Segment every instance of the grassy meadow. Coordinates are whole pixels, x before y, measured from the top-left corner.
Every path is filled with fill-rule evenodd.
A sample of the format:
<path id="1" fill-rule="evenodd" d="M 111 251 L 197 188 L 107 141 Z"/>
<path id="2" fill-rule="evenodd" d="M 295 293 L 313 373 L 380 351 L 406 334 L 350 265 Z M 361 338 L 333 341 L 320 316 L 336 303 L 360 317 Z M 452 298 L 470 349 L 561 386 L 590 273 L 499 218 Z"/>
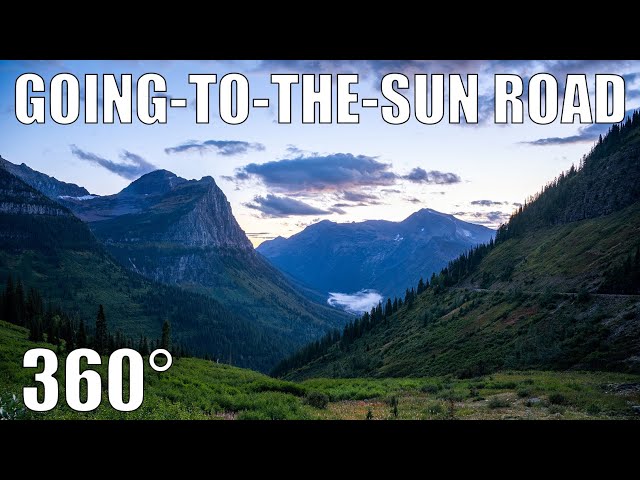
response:
<path id="1" fill-rule="evenodd" d="M 38 347 L 56 349 L 52 344 L 28 342 L 26 329 L 0 321 L 0 406 L 3 410 L 2 416 L 21 419 L 263 419 L 387 419 L 436 420 L 453 419 L 618 419 L 640 418 L 631 406 L 640 404 L 640 375 L 596 372 L 545 372 L 541 371 L 505 372 L 469 379 L 458 379 L 451 376 L 420 378 L 332 379 L 320 378 L 297 382 L 279 380 L 251 371 L 200 359 L 178 358 L 167 372 L 154 372 L 145 361 L 145 397 L 142 405 L 137 411 L 126 413 L 116 411 L 109 406 L 106 388 L 106 363 L 97 368 L 103 379 L 103 402 L 95 411 L 83 413 L 71 411 L 64 403 L 64 354 L 59 355 L 59 368 L 56 374 L 60 387 L 60 401 L 54 410 L 44 413 L 25 411 L 21 398 L 22 387 L 34 385 L 33 376 L 37 369 L 22 369 L 22 357 L 28 349 Z"/>

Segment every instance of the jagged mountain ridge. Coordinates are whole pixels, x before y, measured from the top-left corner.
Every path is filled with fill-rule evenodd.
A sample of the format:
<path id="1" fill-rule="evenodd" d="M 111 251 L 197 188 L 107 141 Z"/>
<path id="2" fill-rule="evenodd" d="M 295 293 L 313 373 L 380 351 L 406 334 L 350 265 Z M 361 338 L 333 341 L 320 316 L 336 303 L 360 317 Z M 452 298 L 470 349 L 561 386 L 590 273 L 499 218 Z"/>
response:
<path id="1" fill-rule="evenodd" d="M 438 271 L 459 254 L 472 246 L 489 241 L 495 232 L 484 226 L 471 224 L 431 209 L 421 209 L 400 222 L 378 220 L 348 223 L 335 223 L 327 220 L 308 226 L 301 232 L 286 239 L 281 237 L 262 243 L 257 250 L 264 255 L 276 266 L 299 280 L 324 293 L 335 292 L 353 293 L 363 289 L 374 289 L 386 296 L 402 295 L 406 287 L 417 284 L 420 277 L 428 278 L 432 272 Z"/>
<path id="2" fill-rule="evenodd" d="M 10 162 L 0 156 L 0 168 L 4 169 L 22 180 L 26 183 L 53 200 L 66 196 L 71 197 L 83 197 L 90 196 L 90 193 L 83 187 L 73 184 L 60 181 L 55 178 L 32 169 L 25 164 L 17 165 Z"/>
<path id="3" fill-rule="evenodd" d="M 92 227 L 107 244 L 134 243 L 138 241 L 173 243 L 180 246 L 201 247 L 235 248 L 248 251 L 254 249 L 232 214 L 231 207 L 224 194 L 216 184 L 212 177 L 204 177 L 199 180 L 185 180 L 166 170 L 160 170 L 144 175 L 117 194 L 83 201 L 66 199 L 61 201 L 74 211 L 79 218 L 89 222 Z"/>

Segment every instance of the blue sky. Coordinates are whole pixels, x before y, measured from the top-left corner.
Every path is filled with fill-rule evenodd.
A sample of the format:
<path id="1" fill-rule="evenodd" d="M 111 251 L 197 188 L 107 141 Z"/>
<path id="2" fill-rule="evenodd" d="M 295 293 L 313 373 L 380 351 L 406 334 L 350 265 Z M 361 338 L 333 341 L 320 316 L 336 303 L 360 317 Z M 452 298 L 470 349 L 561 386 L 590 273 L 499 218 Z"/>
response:
<path id="1" fill-rule="evenodd" d="M 254 244 L 277 235 L 288 236 L 321 219 L 343 222 L 377 219 L 400 220 L 425 206 L 469 221 L 494 227 L 506 219 L 514 208 L 560 172 L 580 160 L 607 125 L 553 124 L 541 126 L 528 121 L 521 125 L 494 125 L 493 120 L 493 74 L 514 73 L 526 79 L 539 72 L 553 73 L 561 85 L 567 73 L 586 73 L 592 94 L 595 73 L 613 73 L 626 77 L 626 110 L 640 106 L 640 61 L 303 61 L 0 61 L 0 154 L 9 161 L 26 164 L 59 179 L 84 186 L 92 193 L 103 195 L 116 193 L 142 174 L 161 167 L 188 179 L 212 175 L 231 203 L 234 214 Z M 479 125 L 449 124 L 425 125 L 413 120 L 401 125 L 388 125 L 374 109 L 352 108 L 361 115 L 359 125 L 307 125 L 300 122 L 300 85 L 293 88 L 293 123 L 285 125 L 276 123 L 277 88 L 270 84 L 270 73 L 359 73 L 361 83 L 352 89 L 362 98 L 380 98 L 380 80 L 386 72 L 417 73 L 479 74 Z M 69 72 L 81 78 L 86 73 L 132 74 L 134 79 L 149 71 L 165 76 L 170 97 L 187 98 L 189 106 L 184 110 L 170 109 L 166 125 L 129 124 L 59 125 L 48 118 L 44 125 L 21 125 L 14 116 L 14 88 L 16 77 L 27 72 L 38 73 L 48 82 L 56 73 Z M 218 94 L 215 85 L 211 90 L 212 123 L 203 126 L 195 123 L 195 87 L 187 83 L 189 73 L 216 73 L 219 79 L 229 72 L 243 73 L 249 80 L 251 98 L 270 98 L 269 109 L 252 109 L 248 120 L 240 125 L 226 125 L 216 115 Z"/>

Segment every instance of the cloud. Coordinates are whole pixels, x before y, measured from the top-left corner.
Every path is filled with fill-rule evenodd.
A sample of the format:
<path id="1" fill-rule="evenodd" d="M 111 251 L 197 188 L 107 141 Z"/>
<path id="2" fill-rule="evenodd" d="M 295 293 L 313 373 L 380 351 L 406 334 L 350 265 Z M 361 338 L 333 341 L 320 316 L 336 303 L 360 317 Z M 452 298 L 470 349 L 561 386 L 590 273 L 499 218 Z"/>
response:
<path id="1" fill-rule="evenodd" d="M 494 201 L 490 200 L 475 200 L 470 202 L 471 205 L 484 206 L 496 206 L 506 204 L 507 202 Z"/>
<path id="2" fill-rule="evenodd" d="M 349 153 L 337 153 L 323 156 L 302 156 L 272 161 L 261 164 L 251 163 L 237 170 L 235 176 L 235 180 L 245 180 L 249 177 L 257 178 L 267 186 L 277 191 L 289 193 L 335 191 L 366 186 L 383 186 L 392 185 L 396 180 L 396 175 L 390 171 L 390 165 L 378 161 L 373 157 L 362 155 L 353 155 Z"/>
<path id="3" fill-rule="evenodd" d="M 474 212 L 459 211 L 451 214 L 455 216 L 465 217 L 478 224 L 495 225 L 506 222 L 510 218 L 511 214 L 500 211 L 482 212 Z"/>
<path id="4" fill-rule="evenodd" d="M 165 153 L 170 154 L 174 154 L 190 152 L 196 152 L 202 154 L 210 152 L 225 156 L 234 156 L 244 154 L 251 150 L 256 151 L 262 151 L 266 149 L 263 144 L 255 142 L 253 143 L 244 141 L 226 140 L 207 140 L 202 142 L 196 141 L 189 141 L 174 147 L 169 147 L 164 149 Z"/>
<path id="5" fill-rule="evenodd" d="M 513 202 L 512 205 L 518 207 L 520 207 L 524 204 L 517 202 Z"/>
<path id="6" fill-rule="evenodd" d="M 292 144 L 288 144 L 286 148 L 286 151 L 288 155 L 299 156 L 301 156 L 305 154 L 306 152 L 307 151 L 303 150 Z"/>
<path id="7" fill-rule="evenodd" d="M 271 234 L 267 232 L 245 232 L 245 233 L 248 237 L 267 240 L 271 240 L 275 238 L 275 235 Z"/>
<path id="8" fill-rule="evenodd" d="M 102 166 L 113 173 L 129 180 L 133 180 L 145 174 L 157 169 L 155 166 L 137 154 L 125 150 L 118 155 L 124 163 L 116 162 L 99 156 L 93 153 L 82 150 L 74 144 L 70 145 L 72 154 L 78 159 L 86 161 Z"/>
<path id="9" fill-rule="evenodd" d="M 252 202 L 244 204 L 246 207 L 260 211 L 265 217 L 274 218 L 282 218 L 291 216 L 312 215 L 318 215 L 329 214 L 330 212 L 312 206 L 304 202 L 286 197 L 280 197 L 269 193 L 266 197 L 260 196 L 255 196 Z"/>
<path id="10" fill-rule="evenodd" d="M 382 300 L 382 296 L 375 290 L 362 290 L 353 294 L 349 294 L 333 292 L 329 292 L 328 304 L 335 307 L 341 307 L 348 311 L 355 313 L 361 313 L 368 311 Z"/>
<path id="11" fill-rule="evenodd" d="M 479 80 L 478 114 L 480 123 L 489 123 L 493 117 L 494 103 L 494 88 L 493 79 L 495 73 L 511 73 L 519 75 L 523 80 L 525 90 L 522 99 L 526 101 L 528 91 L 526 85 L 533 74 L 543 72 L 550 73 L 558 80 L 559 88 L 562 93 L 567 73 L 585 73 L 592 80 L 594 74 L 614 72 L 624 76 L 627 83 L 628 101 L 638 94 L 637 82 L 640 69 L 640 62 L 629 60 L 416 60 L 361 60 L 357 62 L 334 60 L 264 60 L 256 64 L 256 70 L 268 73 L 277 72 L 308 73 L 359 73 L 362 82 L 367 81 L 375 87 L 379 88 L 381 78 L 388 73 L 401 73 L 406 75 L 412 80 L 413 74 L 433 72 L 444 74 L 472 74 L 478 74 Z"/>
<path id="12" fill-rule="evenodd" d="M 415 183 L 436 184 L 453 184 L 461 182 L 461 178 L 456 174 L 448 172 L 442 172 L 433 170 L 428 172 L 420 167 L 416 167 L 408 174 L 402 177 L 405 179 Z"/>
<path id="13" fill-rule="evenodd" d="M 422 202 L 420 199 L 413 197 L 408 197 L 404 200 L 408 200 L 407 201 L 415 204 L 419 203 L 423 203 Z"/>
<path id="14" fill-rule="evenodd" d="M 597 141 L 600 135 L 605 135 L 611 127 L 611 124 L 598 124 L 594 123 L 579 128 L 578 134 L 565 137 L 550 137 L 535 139 L 537 140 L 519 142 L 522 144 L 534 146 L 545 146 L 560 145 L 584 143 L 591 143 Z M 626 111 L 625 118 L 632 116 L 635 110 L 631 109 Z"/>
<path id="15" fill-rule="evenodd" d="M 342 192 L 341 198 L 348 201 L 358 202 L 368 200 L 376 200 L 379 198 L 374 195 L 363 193 L 347 191 Z"/>
<path id="16" fill-rule="evenodd" d="M 551 137 L 536 139 L 538 140 L 520 142 L 524 144 L 535 146 L 563 145 L 568 144 L 587 143 L 595 141 L 599 137 L 592 135 L 586 135 L 581 134 L 565 137 Z"/>
<path id="17" fill-rule="evenodd" d="M 347 213 L 346 211 L 339 207 L 338 207 L 332 206 L 334 207 L 329 208 L 330 211 L 336 213 L 340 215 L 343 215 Z"/>
<path id="18" fill-rule="evenodd" d="M 359 203 L 361 206 L 362 204 L 369 205 L 378 205 L 380 204 L 378 196 L 371 194 L 358 192 L 348 191 L 343 191 L 339 196 L 339 198 L 346 201 L 355 202 Z"/>

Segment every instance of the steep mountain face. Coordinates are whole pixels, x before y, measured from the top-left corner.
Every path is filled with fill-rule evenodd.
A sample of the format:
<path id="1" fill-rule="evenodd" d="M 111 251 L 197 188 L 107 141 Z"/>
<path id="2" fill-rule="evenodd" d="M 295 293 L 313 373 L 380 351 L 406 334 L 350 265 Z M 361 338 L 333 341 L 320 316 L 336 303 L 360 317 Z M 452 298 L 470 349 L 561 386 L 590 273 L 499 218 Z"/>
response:
<path id="1" fill-rule="evenodd" d="M 164 169 L 145 175 L 117 194 L 85 200 L 68 199 L 62 200 L 77 216 L 88 222 L 91 229 L 121 265 L 152 280 L 169 285 L 178 285 L 211 296 L 238 314 L 266 328 L 276 330 L 296 344 L 300 344 L 321 334 L 328 329 L 343 325 L 349 318 L 346 314 L 327 305 L 314 302 L 257 253 L 233 216 L 231 207 L 224 194 L 211 177 L 188 181 Z"/>
<path id="2" fill-rule="evenodd" d="M 614 125 L 607 136 L 596 144 L 588 155 L 581 160 L 581 169 L 572 168 L 544 187 L 540 193 L 529 201 L 524 210 L 513 216 L 507 226 L 510 235 L 522 235 L 526 232 L 542 227 L 563 224 L 585 219 L 596 218 L 613 213 L 640 200 L 640 116 L 640 112 L 636 111 L 624 124 Z"/>
<path id="3" fill-rule="evenodd" d="M 158 284 L 124 268 L 105 250 L 85 224 L 59 203 L 53 201 L 4 169 L 0 169 L 0 281 L 11 275 L 15 281 L 19 277 L 26 287 L 33 287 L 42 292 L 46 300 L 83 319 L 90 329 L 94 322 L 99 303 L 105 307 L 110 332 L 120 330 L 130 337 L 145 335 L 152 339 L 158 339 L 164 319 L 171 321 L 174 343 L 184 345 L 195 354 L 206 354 L 223 362 L 265 371 L 307 338 L 304 334 L 292 339 L 282 326 L 259 325 L 254 319 L 228 308 L 213 298 L 173 286 Z M 308 332 L 311 338 L 326 326 L 318 322 L 309 324 Z M 291 317 L 286 320 L 294 324 L 300 319 Z"/>
<path id="4" fill-rule="evenodd" d="M 48 198 L 5 170 L 0 168 L 0 277 L 10 275 L 21 278 L 25 285 L 35 287 L 45 293 L 47 300 L 64 307 L 92 325 L 98 304 L 104 304 L 111 330 L 121 329 L 131 336 L 144 334 L 156 339 L 164 317 L 171 320 L 174 331 L 174 341 L 186 344 L 195 351 L 228 359 L 229 345 L 233 344 L 236 355 L 235 361 L 263 369 L 276 359 L 258 344 L 266 336 L 272 339 L 274 348 L 282 353 L 287 350 L 285 343 L 266 332 L 258 333 L 252 326 L 211 299 L 174 288 L 154 284 L 124 269 L 107 254 L 85 224 L 64 207 Z"/>
<path id="5" fill-rule="evenodd" d="M 90 196 L 90 193 L 84 188 L 74 184 L 66 183 L 32 169 L 25 164 L 16 165 L 4 159 L 0 155 L 0 168 L 9 172 L 37 190 L 43 193 L 48 197 L 55 200 L 61 197 L 71 197 L 80 198 Z"/>
<path id="6" fill-rule="evenodd" d="M 324 293 L 333 292 L 353 293 L 363 289 L 375 289 L 386 297 L 403 294 L 407 286 L 416 284 L 421 276 L 425 278 L 438 271 L 463 251 L 477 244 L 488 242 L 495 232 L 485 227 L 464 222 L 450 215 L 443 214 L 430 209 L 422 209 L 400 222 L 380 221 L 367 221 L 359 223 L 334 223 L 326 220 L 310 226 L 301 232 L 287 239 L 280 237 L 259 245 L 258 250 L 276 266 L 299 280 Z"/>
<path id="7" fill-rule="evenodd" d="M 583 159 L 581 168 L 566 172 L 548 185 L 504 226 L 498 232 L 494 242 L 459 257 L 433 278 L 425 290 L 396 309 L 377 309 L 345 329 L 342 335 L 333 335 L 311 345 L 280 364 L 274 372 L 293 379 L 320 376 L 389 376 L 455 374 L 465 377 L 481 375 L 501 369 L 589 369 L 640 372 L 640 198 L 637 186 L 640 182 L 640 114 L 636 114 L 621 127 L 617 126 Z"/>

